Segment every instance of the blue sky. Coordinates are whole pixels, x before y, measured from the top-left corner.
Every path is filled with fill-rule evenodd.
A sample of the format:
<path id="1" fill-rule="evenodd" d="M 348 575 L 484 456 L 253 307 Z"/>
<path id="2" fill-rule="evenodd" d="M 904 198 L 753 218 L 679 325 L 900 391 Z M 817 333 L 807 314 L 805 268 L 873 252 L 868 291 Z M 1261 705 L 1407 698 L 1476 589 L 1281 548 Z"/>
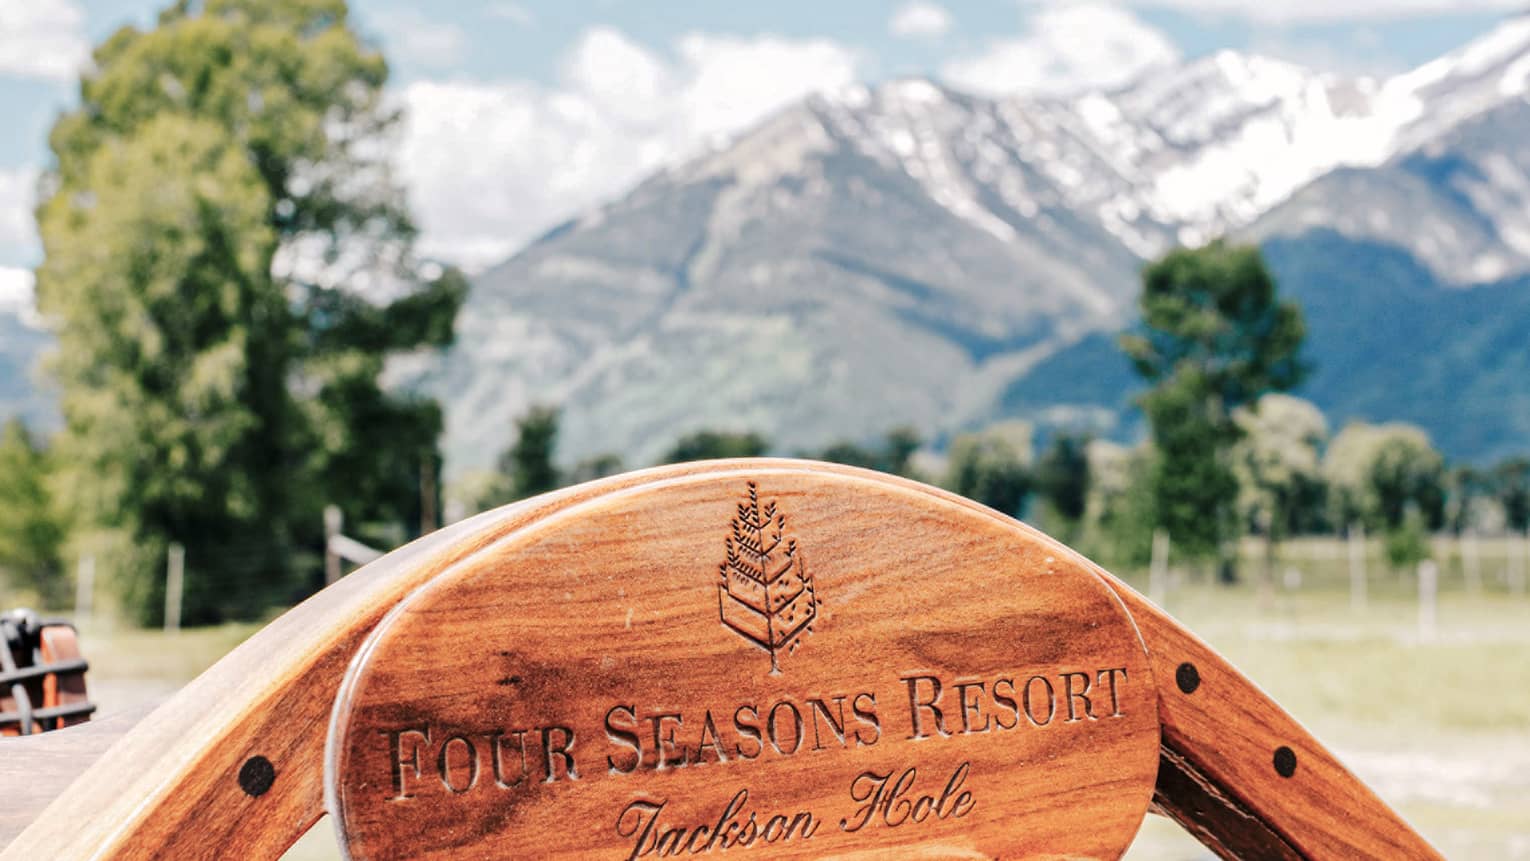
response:
<path id="1" fill-rule="evenodd" d="M 394 66 L 394 94 L 412 115 L 399 152 L 428 252 L 475 266 L 493 262 L 554 221 L 619 191 L 642 175 L 815 89 L 910 75 L 930 75 L 962 88 L 996 93 L 1054 91 L 1110 83 L 1152 65 L 1229 49 L 1266 54 L 1337 74 L 1390 74 L 1423 63 L 1491 29 L 1520 0 L 1089 0 L 1085 2 L 916 0 L 773 0 L 766 2 L 583 0 L 453 0 L 414 4 L 393 0 L 353 0 L 361 29 L 382 44 Z M 73 97 L 72 73 L 90 45 L 124 24 L 150 25 L 163 0 L 0 0 L 0 232 L 0 303 L 21 285 L 40 254 L 30 223 L 32 183 L 47 162 L 46 135 L 53 118 Z"/>

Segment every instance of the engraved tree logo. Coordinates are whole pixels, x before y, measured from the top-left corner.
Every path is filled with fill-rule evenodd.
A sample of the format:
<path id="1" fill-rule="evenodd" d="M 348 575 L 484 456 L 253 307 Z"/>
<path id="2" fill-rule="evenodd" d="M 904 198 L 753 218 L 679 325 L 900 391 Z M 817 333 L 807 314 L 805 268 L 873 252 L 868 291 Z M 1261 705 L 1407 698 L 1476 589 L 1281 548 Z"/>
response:
<path id="1" fill-rule="evenodd" d="M 785 514 L 779 514 L 774 500 L 762 507 L 756 483 L 751 481 L 731 523 L 731 535 L 726 539 L 727 559 L 720 566 L 719 605 L 721 623 L 770 654 L 772 675 L 780 675 L 779 658 L 781 650 L 794 653 L 803 634 L 811 633 L 818 606 L 814 586 L 794 538 L 785 537 Z"/>

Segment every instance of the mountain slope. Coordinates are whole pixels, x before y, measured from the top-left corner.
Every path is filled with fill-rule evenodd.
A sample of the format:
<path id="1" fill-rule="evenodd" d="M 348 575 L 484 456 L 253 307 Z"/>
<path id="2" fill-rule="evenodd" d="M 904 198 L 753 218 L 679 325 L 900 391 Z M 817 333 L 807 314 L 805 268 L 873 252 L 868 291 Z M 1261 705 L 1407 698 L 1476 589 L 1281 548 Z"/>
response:
<path id="1" fill-rule="evenodd" d="M 1413 150 L 1403 151 L 1376 169 L 1340 169 L 1308 185 L 1247 229 L 1249 234 L 1260 237 L 1295 236 L 1317 227 L 1330 227 L 1352 237 L 1391 244 L 1407 249 L 1444 281 L 1462 284 L 1497 280 L 1530 270 L 1530 151 L 1520 143 L 1530 137 L 1530 101 L 1517 94 L 1486 111 L 1473 116 Z"/>
<path id="2" fill-rule="evenodd" d="M 551 231 L 479 278 L 458 322 L 458 343 L 443 360 L 423 356 L 391 367 L 395 381 L 436 394 L 447 408 L 446 452 L 451 473 L 488 465 L 513 438 L 514 419 L 535 403 L 565 408 L 560 460 L 617 451 L 633 465 L 651 461 L 680 434 L 705 427 L 757 430 L 786 453 L 911 424 L 933 439 L 1013 414 L 1125 437 L 1141 431 L 1130 399 L 1137 385 L 1113 338 L 1131 320 L 1140 264 L 1178 243 L 1195 244 L 1224 233 L 1264 242 L 1285 288 L 1307 305 L 1317 371 L 1308 390 L 1335 417 L 1417 419 L 1455 456 L 1474 458 L 1518 446 L 1530 408 L 1516 392 L 1524 367 L 1508 347 L 1520 336 L 1530 235 L 1530 20 L 1524 16 L 1433 62 L 1385 81 L 1343 79 L 1278 61 L 1220 51 L 1113 90 L 1067 97 L 981 99 L 920 78 L 852 88 L 798 103 L 700 158 L 662 170 L 621 197 Z M 46 342 L 38 333 L 0 331 L 0 403 L 45 404 L 18 369 Z"/>
<path id="3" fill-rule="evenodd" d="M 865 437 L 902 422 L 933 432 L 950 423 L 987 417 L 995 390 L 1026 365 L 1086 331 L 1119 324 L 1138 260 L 1105 230 L 1047 198 L 1045 179 L 1030 177 L 1035 209 L 1028 216 L 983 188 L 954 190 L 943 200 L 930 194 L 930 175 L 914 176 L 846 121 L 839 104 L 815 100 L 779 115 L 731 148 L 654 178 L 588 218 L 561 227 L 477 280 L 452 356 L 423 384 L 450 398 L 448 445 L 456 466 L 484 465 L 504 443 L 513 418 L 533 401 L 555 401 L 566 408 L 562 455 L 570 459 L 613 449 L 639 461 L 652 459 L 681 432 L 715 426 L 761 429 L 786 450 L 841 436 Z M 947 99 L 946 109 L 966 115 L 972 105 L 931 87 L 917 97 Z M 890 86 L 888 101 L 908 98 L 909 83 Z"/>
<path id="4" fill-rule="evenodd" d="M 1271 239 L 1263 251 L 1283 293 L 1302 305 L 1309 332 L 1303 351 L 1315 370 L 1297 394 L 1315 401 L 1336 428 L 1351 420 L 1412 422 L 1425 428 L 1440 449 L 1452 458 L 1485 461 L 1525 451 L 1530 431 L 1530 349 L 1530 277 L 1522 276 L 1464 289 L 1439 281 L 1429 269 L 1401 248 L 1344 236 L 1333 230 L 1319 229 L 1297 237 Z M 1004 391 L 1002 411 L 1028 415 L 1129 416 L 1130 398 L 1143 387 L 1108 333 L 1092 335 L 1042 361 Z"/>
<path id="5" fill-rule="evenodd" d="M 1222 51 L 1117 90 L 1069 99 L 984 99 L 915 78 L 814 98 L 781 113 L 723 148 L 654 176 L 624 197 L 552 232 L 477 280 L 452 356 L 414 379 L 448 402 L 447 451 L 454 470 L 485 465 L 513 437 L 513 418 L 534 402 L 564 406 L 563 460 L 617 450 L 634 462 L 648 462 L 678 435 L 704 426 L 758 429 L 786 452 L 843 437 L 864 439 L 903 422 L 937 437 L 1009 414 L 1130 435 L 1134 381 L 1111 335 L 1130 319 L 1141 260 L 1224 232 L 1294 244 L 1292 254 L 1338 253 L 1332 271 L 1292 270 L 1290 291 L 1312 304 L 1315 355 L 1344 372 L 1314 378 L 1314 397 L 1347 415 L 1417 417 L 1464 457 L 1501 448 L 1514 425 L 1488 420 L 1479 438 L 1448 430 L 1449 403 L 1417 410 L 1397 381 L 1362 374 L 1333 327 L 1368 326 L 1374 361 L 1425 378 L 1496 357 L 1441 349 L 1421 365 L 1404 354 L 1418 341 L 1385 326 L 1391 297 L 1370 288 L 1377 248 L 1399 246 L 1425 265 L 1418 307 L 1455 317 L 1462 343 L 1491 342 L 1493 321 L 1437 295 L 1452 285 L 1497 281 L 1521 271 L 1530 249 L 1523 133 L 1530 124 L 1518 70 L 1530 60 L 1530 19 L 1517 19 L 1445 58 L 1388 81 L 1344 80 L 1280 62 Z M 1346 284 L 1347 299 L 1330 302 L 1321 284 Z M 1312 231 L 1331 228 L 1356 242 L 1312 239 Z M 1479 295 L 1507 297 L 1507 284 Z"/>

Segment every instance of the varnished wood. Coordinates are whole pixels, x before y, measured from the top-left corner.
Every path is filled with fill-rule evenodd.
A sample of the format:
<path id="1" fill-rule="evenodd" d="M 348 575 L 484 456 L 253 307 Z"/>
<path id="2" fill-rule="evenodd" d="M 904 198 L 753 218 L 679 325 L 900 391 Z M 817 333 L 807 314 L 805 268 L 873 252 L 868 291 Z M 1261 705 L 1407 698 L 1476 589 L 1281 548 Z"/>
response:
<path id="1" fill-rule="evenodd" d="M 321 815 L 325 727 L 345 670 L 379 620 L 418 587 L 479 565 L 517 532 L 583 503 L 632 488 L 662 488 L 704 475 L 741 482 L 767 471 L 814 476 L 852 476 L 964 508 L 1046 555 L 1084 567 L 1090 563 L 1030 528 L 936 489 L 845 468 L 786 461 L 732 461 L 660 469 L 592 483 L 475 518 L 387 556 L 289 612 L 216 665 L 120 741 L 48 807 L 0 858 L 268 858 L 277 856 Z M 1179 757 L 1203 794 L 1192 800 L 1159 770 L 1158 805 L 1203 827 L 1196 835 L 1209 843 L 1235 848 L 1238 817 L 1208 815 L 1205 797 L 1225 799 L 1303 858 L 1435 858 L 1433 850 L 1277 706 L 1191 634 L 1108 573 L 1094 569 L 1131 614 L 1153 668 L 1164 752 Z M 1185 695 L 1174 682 L 1177 668 L 1195 663 L 1202 683 Z M 1287 778 L 1275 772 L 1274 752 L 1283 746 L 1294 754 L 1295 768 Z"/>
<path id="2" fill-rule="evenodd" d="M 101 716 L 82 724 L 31 736 L 0 739 L 0 783 L 4 788 L 4 799 L 0 806 L 0 847 L 9 844 L 50 803 L 61 794 L 76 777 L 82 774 L 144 717 L 149 708 L 137 708 L 116 714 Z"/>
<path id="3" fill-rule="evenodd" d="M 1215 818 L 1196 817 L 1172 795 L 1158 801 L 1178 822 L 1193 817 L 1201 823 L 1203 842 L 1215 849 L 1215 841 L 1237 846 L 1237 831 L 1247 819 L 1237 811 L 1246 810 L 1307 858 L 1440 858 L 1436 851 L 1283 709 L 1206 644 L 1134 590 L 1111 578 L 1140 628 L 1159 680 L 1160 716 L 1165 751 L 1187 763 L 1225 798 L 1238 800 L 1234 808 Z M 1183 692 L 1175 681 L 1180 665 L 1194 665 L 1199 682 L 1192 693 Z M 1275 769 L 1276 752 L 1285 747 L 1294 758 L 1295 768 L 1288 778 Z"/>
<path id="4" fill-rule="evenodd" d="M 1163 748 L 1155 790 L 1153 811 L 1172 819 L 1203 844 L 1225 859 L 1267 859 L 1271 861 L 1299 861 L 1303 856 L 1239 799 L 1202 773 L 1182 755 L 1172 749 Z"/>
<path id="5" fill-rule="evenodd" d="M 600 497 L 522 530 L 408 598 L 369 638 L 340 693 L 331 732 L 330 809 L 352 859 L 654 857 L 743 851 L 770 858 L 818 858 L 876 849 L 890 857 L 1115 858 L 1129 845 L 1148 807 L 1158 761 L 1157 695 L 1140 638 L 1116 596 L 1086 565 L 964 506 L 867 477 L 762 467 L 749 476 L 703 475 Z M 758 587 L 759 559 L 779 590 L 752 607 L 740 601 Z M 782 638 L 763 630 L 776 606 Z"/>

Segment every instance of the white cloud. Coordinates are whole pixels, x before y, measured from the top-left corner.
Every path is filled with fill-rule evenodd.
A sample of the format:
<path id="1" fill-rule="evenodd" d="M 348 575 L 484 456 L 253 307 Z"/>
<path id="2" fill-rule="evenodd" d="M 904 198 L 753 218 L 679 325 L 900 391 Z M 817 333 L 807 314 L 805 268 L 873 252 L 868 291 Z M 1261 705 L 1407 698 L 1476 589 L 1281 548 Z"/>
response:
<path id="1" fill-rule="evenodd" d="M 414 8 L 386 8 L 372 13 L 369 17 L 381 33 L 388 52 L 418 65 L 435 68 L 449 68 L 458 65 L 468 48 L 467 34 L 456 25 L 426 16 Z"/>
<path id="2" fill-rule="evenodd" d="M 0 75 L 61 80 L 72 78 L 89 59 L 89 46 L 84 33 L 84 14 L 72 0 L 4 0 L 0 5 Z"/>
<path id="3" fill-rule="evenodd" d="M 1195 13 L 1218 14 L 1278 24 L 1364 20 L 1394 20 L 1438 14 L 1468 12 L 1518 11 L 1525 8 L 1524 0 L 1248 0 L 1133 0 L 1133 5 L 1172 8 Z"/>
<path id="4" fill-rule="evenodd" d="M 23 308 L 30 308 L 33 303 L 33 282 L 34 276 L 31 270 L 15 267 L 0 267 L 0 313 L 13 313 Z"/>
<path id="5" fill-rule="evenodd" d="M 913 0 L 898 8 L 888 23 L 889 32 L 896 36 L 906 38 L 934 38 L 942 36 L 950 31 L 952 24 L 952 18 L 949 12 L 942 6 L 922 0 Z"/>
<path id="6" fill-rule="evenodd" d="M 34 274 L 31 270 L 17 267 L 0 266 L 0 314 L 15 315 L 23 324 L 32 328 L 42 328 L 42 318 L 35 309 L 34 286 Z"/>
<path id="7" fill-rule="evenodd" d="M 34 275 L 31 270 L 14 264 L 30 262 L 39 254 L 33 211 L 37 170 L 29 168 L 0 169 L 0 314 L 17 314 L 23 323 L 36 328 L 42 324 L 35 310 L 33 294 Z"/>
<path id="8" fill-rule="evenodd" d="M 1173 43 L 1162 33 L 1119 6 L 1098 2 L 1085 2 L 1032 8 L 1021 35 L 991 41 L 979 55 L 946 63 L 941 75 L 952 84 L 980 93 L 999 94 L 1020 92 L 1056 93 L 1125 83 L 1148 69 L 1175 61 L 1179 55 Z"/>
<path id="9" fill-rule="evenodd" d="M 841 87 L 856 80 L 856 59 L 847 49 L 829 41 L 686 35 L 675 44 L 675 60 L 662 58 L 613 29 L 586 31 L 565 61 L 556 87 L 525 82 L 423 81 L 406 86 L 402 94 L 407 112 L 399 161 L 422 232 L 421 251 L 475 267 L 494 263 L 554 223 L 618 193 L 653 170 L 691 155 L 721 136 L 738 131 L 811 91 Z"/>
<path id="10" fill-rule="evenodd" d="M 36 254 L 38 245 L 33 213 L 37 172 L 30 168 L 0 169 L 0 264 L 30 261 Z"/>

